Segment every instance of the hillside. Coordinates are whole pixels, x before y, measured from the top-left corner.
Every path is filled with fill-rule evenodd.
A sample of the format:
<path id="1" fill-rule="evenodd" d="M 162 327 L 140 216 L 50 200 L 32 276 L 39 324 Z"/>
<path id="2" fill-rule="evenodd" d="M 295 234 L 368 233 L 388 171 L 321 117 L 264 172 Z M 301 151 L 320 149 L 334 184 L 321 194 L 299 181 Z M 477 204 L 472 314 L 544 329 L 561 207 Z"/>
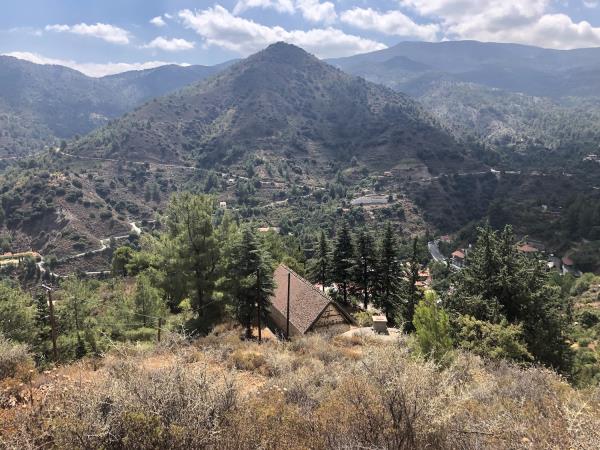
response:
<path id="1" fill-rule="evenodd" d="M 279 43 L 234 65 L 214 78 L 148 103 L 120 120 L 74 143 L 72 152 L 80 155 L 195 164 L 205 168 L 245 161 L 259 155 L 269 160 L 276 160 L 283 157 L 300 161 L 312 171 L 319 172 L 333 160 L 348 164 L 353 157 L 372 168 L 423 167 L 437 169 L 468 165 L 464 151 L 451 136 L 441 130 L 423 108 L 407 96 L 348 75 L 322 62 L 295 46 Z"/>
<path id="2" fill-rule="evenodd" d="M 202 66 L 181 67 L 177 66 L 165 66 L 154 69 L 131 72 L 100 78 L 93 78 L 63 66 L 40 65 L 6 56 L 0 56 L 0 156 L 34 153 L 58 140 L 84 134 L 131 110 L 148 99 L 168 93 L 218 72 L 223 66 L 208 67 Z"/>
<path id="3" fill-rule="evenodd" d="M 579 161 L 586 155 L 596 151 L 599 137 L 598 128 L 600 121 L 600 102 L 595 98 L 587 99 L 571 97 L 558 100 L 545 97 L 537 97 L 490 88 L 472 83 L 441 81 L 425 86 L 417 99 L 458 139 L 477 139 L 489 147 L 524 152 L 532 148 L 554 150 L 563 150 L 570 157 Z"/>
<path id="4" fill-rule="evenodd" d="M 190 344 L 171 336 L 154 349 L 120 344 L 104 358 L 86 360 L 29 378 L 29 388 L 18 380 L 26 379 L 28 360 L 21 349 L 14 349 L 8 370 L 16 375 L 3 380 L 4 391 L 0 391 L 0 443 L 7 448 L 55 447 L 60 448 L 202 448 L 247 449 L 251 448 L 326 449 L 368 448 L 395 449 L 438 449 L 597 448 L 600 421 L 597 389 L 576 391 L 551 371 L 539 368 L 526 368 L 505 362 L 487 362 L 469 353 L 459 352 L 451 366 L 443 368 L 410 354 L 410 342 L 404 337 L 395 343 L 357 337 L 352 339 L 324 338 L 316 335 L 286 343 L 272 342 L 261 344 L 239 340 L 238 331 L 220 327 L 214 334 Z"/>

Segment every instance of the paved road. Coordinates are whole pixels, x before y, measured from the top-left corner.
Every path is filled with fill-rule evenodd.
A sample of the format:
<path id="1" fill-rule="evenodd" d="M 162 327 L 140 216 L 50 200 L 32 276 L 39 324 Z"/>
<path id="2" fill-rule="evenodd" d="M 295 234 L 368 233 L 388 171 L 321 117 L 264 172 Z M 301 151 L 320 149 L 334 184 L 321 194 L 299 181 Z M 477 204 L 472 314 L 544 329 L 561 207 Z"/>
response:
<path id="1" fill-rule="evenodd" d="M 428 249 L 433 259 L 437 262 L 442 262 L 446 264 L 447 264 L 446 258 L 444 256 L 439 249 L 438 242 L 439 241 L 431 241 L 429 242 L 428 243 Z"/>

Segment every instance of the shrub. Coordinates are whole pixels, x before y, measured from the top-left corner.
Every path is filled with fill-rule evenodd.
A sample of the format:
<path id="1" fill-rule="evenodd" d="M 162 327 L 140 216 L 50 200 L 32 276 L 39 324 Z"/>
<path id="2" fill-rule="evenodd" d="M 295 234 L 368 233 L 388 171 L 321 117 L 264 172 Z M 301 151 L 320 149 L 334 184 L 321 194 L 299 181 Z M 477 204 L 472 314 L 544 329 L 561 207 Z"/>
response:
<path id="1" fill-rule="evenodd" d="M 27 345 L 13 342 L 7 339 L 0 333 L 0 380 L 7 378 L 19 378 L 22 376 L 34 367 L 34 362 Z"/>
<path id="2" fill-rule="evenodd" d="M 523 331 L 521 325 L 513 325 L 509 324 L 505 321 L 499 324 L 494 324 L 489 322 L 477 320 L 469 316 L 461 316 L 459 320 L 460 329 L 458 332 L 458 346 L 466 350 L 469 350 L 480 356 L 493 359 L 504 358 L 512 359 L 518 361 L 530 361 L 532 357 L 523 341 Z"/>
<path id="3" fill-rule="evenodd" d="M 434 291 L 428 291 L 415 309 L 413 323 L 415 327 L 419 349 L 425 356 L 430 356 L 438 362 L 442 360 L 452 348 L 452 342 L 449 329 L 449 318 L 445 311 L 437 306 L 437 297 Z"/>
<path id="4" fill-rule="evenodd" d="M 255 351 L 249 350 L 245 350 L 239 349 L 234 352 L 231 356 L 231 360 L 232 364 L 236 369 L 250 371 L 254 371 L 261 368 L 266 365 L 266 359 L 262 354 Z"/>

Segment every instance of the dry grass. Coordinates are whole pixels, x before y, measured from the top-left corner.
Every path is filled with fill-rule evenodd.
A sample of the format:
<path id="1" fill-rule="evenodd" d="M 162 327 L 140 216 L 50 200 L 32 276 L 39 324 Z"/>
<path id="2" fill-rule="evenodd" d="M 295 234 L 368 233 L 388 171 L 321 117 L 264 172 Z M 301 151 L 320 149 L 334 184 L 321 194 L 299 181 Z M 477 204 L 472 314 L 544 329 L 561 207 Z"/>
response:
<path id="1" fill-rule="evenodd" d="M 600 390 L 577 391 L 552 372 L 537 368 L 525 368 L 503 363 L 487 363 L 470 354 L 457 353 L 452 364 L 443 369 L 412 354 L 405 342 L 386 344 L 362 338 L 344 339 L 312 336 L 286 343 L 273 341 L 260 345 L 238 339 L 238 330 L 223 329 L 190 345 L 174 339 L 155 349 L 119 347 L 94 371 L 90 364 L 79 364 L 47 377 L 33 407 L 25 406 L 0 411 L 0 446 L 8 448 L 99 448 L 322 449 L 387 449 L 572 448 L 595 449 L 600 447 Z"/>

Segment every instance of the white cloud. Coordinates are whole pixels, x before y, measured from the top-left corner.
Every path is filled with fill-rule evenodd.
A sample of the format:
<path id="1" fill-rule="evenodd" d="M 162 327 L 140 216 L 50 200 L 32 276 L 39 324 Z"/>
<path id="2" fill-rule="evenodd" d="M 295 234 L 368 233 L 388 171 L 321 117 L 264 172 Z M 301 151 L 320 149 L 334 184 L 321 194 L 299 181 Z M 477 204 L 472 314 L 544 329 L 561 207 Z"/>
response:
<path id="1" fill-rule="evenodd" d="M 593 9 L 594 8 L 598 7 L 598 6 L 600 2 L 597 0 L 583 0 L 583 3 L 585 7 Z"/>
<path id="2" fill-rule="evenodd" d="M 252 8 L 271 9 L 281 13 L 293 14 L 298 11 L 302 14 L 303 18 L 311 22 L 322 22 L 328 24 L 334 23 L 337 18 L 337 14 L 335 10 L 335 5 L 330 1 L 326 1 L 322 3 L 318 0 L 238 0 L 233 10 L 234 15 L 238 15 Z"/>
<path id="3" fill-rule="evenodd" d="M 328 24 L 335 22 L 337 18 L 337 14 L 335 10 L 335 6 L 331 1 L 326 1 L 322 3 L 317 0 L 296 0 L 296 6 L 301 12 L 303 17 L 310 22 L 322 22 Z"/>
<path id="4" fill-rule="evenodd" d="M 158 27 L 162 27 L 166 26 L 166 23 L 162 16 L 158 16 L 153 18 L 149 21 L 149 23 Z"/>
<path id="5" fill-rule="evenodd" d="M 439 25 L 430 23 L 422 25 L 416 23 L 410 18 L 401 12 L 393 10 L 381 13 L 370 8 L 365 9 L 356 7 L 350 10 L 344 11 L 341 15 L 341 20 L 345 23 L 361 29 L 377 31 L 389 35 L 393 35 L 409 37 L 414 37 L 428 41 L 436 41 L 438 33 L 440 29 Z"/>
<path id="6" fill-rule="evenodd" d="M 239 14 L 253 8 L 272 9 L 277 11 L 281 13 L 288 13 L 292 14 L 295 10 L 294 5 L 292 0 L 238 0 L 233 10 L 234 14 Z"/>
<path id="7" fill-rule="evenodd" d="M 49 25 L 45 27 L 45 31 L 62 32 L 66 32 L 85 36 L 89 36 L 101 39 L 107 42 L 117 44 L 128 44 L 130 35 L 128 31 L 113 25 L 100 23 L 89 25 L 84 23 L 72 25 L 72 26 L 63 24 Z"/>
<path id="8" fill-rule="evenodd" d="M 269 27 L 244 18 L 235 16 L 219 5 L 200 11 L 181 10 L 179 16 L 185 26 L 193 30 L 203 38 L 206 45 L 224 48 L 245 55 L 258 51 L 275 42 L 282 41 L 297 45 L 320 57 L 346 56 L 359 53 L 369 52 L 386 48 L 384 44 L 357 36 L 349 35 L 338 29 L 330 28 L 305 30 L 287 30 L 279 26 Z"/>
<path id="9" fill-rule="evenodd" d="M 520 43 L 552 48 L 565 49 L 600 45 L 600 28 L 592 26 L 588 21 L 575 22 L 567 15 L 553 13 L 553 0 L 510 1 L 504 0 L 399 0 L 401 6 L 411 8 L 419 15 L 439 21 L 447 39 L 471 39 L 487 41 Z"/>
<path id="10" fill-rule="evenodd" d="M 193 49 L 195 45 L 194 42 L 191 42 L 184 39 L 180 39 L 176 38 L 170 39 L 162 37 L 158 37 L 142 47 L 152 49 L 158 49 L 171 52 L 189 50 Z"/>
<path id="11" fill-rule="evenodd" d="M 149 69 L 171 64 L 176 64 L 182 66 L 190 66 L 186 63 L 176 63 L 160 61 L 150 61 L 139 63 L 80 63 L 70 60 L 57 59 L 45 57 L 39 54 L 27 52 L 9 52 L 2 55 L 11 56 L 38 64 L 51 65 L 59 65 L 71 68 L 93 77 L 99 77 L 135 70 L 142 70 Z"/>

